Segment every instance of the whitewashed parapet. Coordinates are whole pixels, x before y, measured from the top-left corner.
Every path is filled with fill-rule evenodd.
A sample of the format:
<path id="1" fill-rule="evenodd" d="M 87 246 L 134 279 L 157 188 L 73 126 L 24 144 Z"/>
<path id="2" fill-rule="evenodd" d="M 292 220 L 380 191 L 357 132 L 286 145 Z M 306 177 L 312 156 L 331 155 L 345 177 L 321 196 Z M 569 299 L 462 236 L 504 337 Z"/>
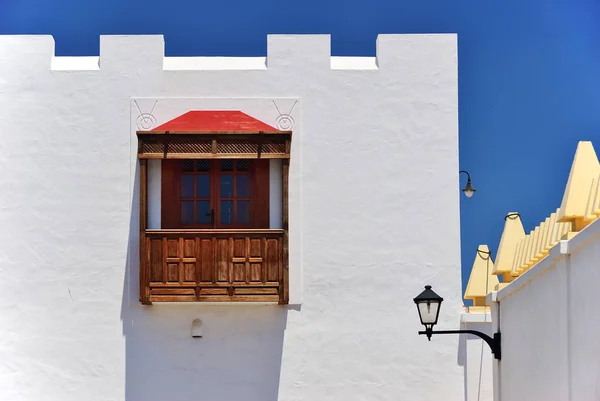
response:
<path id="1" fill-rule="evenodd" d="M 298 64 L 307 69 L 354 70 L 372 71 L 376 70 L 405 71 L 409 74 L 435 72 L 457 63 L 457 34 L 382 34 L 377 36 L 375 57 L 349 57 L 331 56 L 331 35 L 267 35 L 267 57 L 165 57 L 165 43 L 163 35 L 100 35 L 100 56 L 70 57 L 55 57 L 55 43 L 52 35 L 0 35 L 0 49 L 3 56 L 0 60 L 0 70 L 22 68 L 44 71 L 115 71 L 142 70 L 146 71 L 201 70 L 249 70 L 298 68 Z M 431 63 L 430 53 L 440 54 L 440 64 Z"/>

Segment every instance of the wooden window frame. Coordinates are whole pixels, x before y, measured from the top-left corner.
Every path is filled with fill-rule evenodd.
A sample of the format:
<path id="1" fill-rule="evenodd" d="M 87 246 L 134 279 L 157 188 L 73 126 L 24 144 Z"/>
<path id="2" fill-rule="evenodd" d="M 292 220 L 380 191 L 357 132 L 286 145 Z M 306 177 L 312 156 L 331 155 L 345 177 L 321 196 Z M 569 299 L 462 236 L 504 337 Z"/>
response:
<path id="1" fill-rule="evenodd" d="M 288 225 L 289 203 L 289 173 L 291 142 L 291 132 L 276 131 L 270 132 L 219 132 L 181 132 L 174 134 L 167 132 L 143 132 L 138 132 L 138 148 L 140 191 L 139 237 L 140 241 L 140 303 L 147 305 L 157 302 L 209 301 L 228 302 L 275 302 L 286 305 L 289 301 L 289 229 Z M 148 159 L 163 159 L 163 164 L 168 165 L 171 159 L 268 159 L 272 158 L 282 159 L 282 229 L 269 229 L 269 212 L 263 213 L 262 221 L 255 227 L 266 227 L 262 229 L 239 228 L 207 229 L 194 228 L 186 229 L 166 229 L 167 225 L 178 226 L 172 222 L 162 222 L 161 230 L 148 230 Z M 245 282 L 234 278 L 230 284 L 215 282 L 206 284 L 196 275 L 196 282 L 189 282 L 190 266 L 195 263 L 197 273 L 206 262 L 205 255 L 197 253 L 204 244 L 213 244 L 212 266 L 216 269 L 225 265 L 236 266 L 245 266 Z M 279 282 L 274 285 L 267 280 L 255 283 L 247 277 L 257 263 L 272 263 L 272 252 L 277 252 Z M 169 275 L 178 270 L 179 282 L 175 282 L 163 275 L 164 283 L 151 283 L 151 265 L 157 268 L 157 259 L 162 265 L 162 271 Z M 252 248 L 260 242 L 262 257 L 254 256 Z M 228 260 L 223 260 L 224 244 L 229 248 Z M 270 172 L 268 160 L 262 160 L 261 165 Z M 268 207 L 270 199 L 268 192 L 262 204 Z M 267 173 L 266 187 L 270 185 Z M 163 244 L 157 249 L 155 244 Z M 192 257 L 188 252 L 196 252 Z M 241 243 L 247 244 L 239 249 Z"/>
<path id="2" fill-rule="evenodd" d="M 181 205 L 180 188 L 183 175 L 198 175 L 198 172 L 184 172 L 181 168 L 184 159 L 167 159 L 162 161 L 161 170 L 162 177 L 161 184 L 161 228 L 166 229 L 269 229 L 270 197 L 270 168 L 268 159 L 248 159 L 250 163 L 250 168 L 248 172 L 239 172 L 236 167 L 232 172 L 220 171 L 220 161 L 226 159 L 207 159 L 211 164 L 209 175 L 211 188 L 210 207 L 215 211 L 214 224 L 182 224 L 180 220 L 181 212 Z M 250 194 L 247 198 L 250 202 L 250 221 L 245 224 L 225 224 L 220 222 L 220 200 L 241 200 L 237 197 L 229 198 L 221 198 L 219 177 L 224 174 L 239 175 L 248 175 L 250 179 Z M 235 165 L 241 159 L 232 159 Z M 194 197 L 186 200 L 195 200 L 200 198 Z"/>

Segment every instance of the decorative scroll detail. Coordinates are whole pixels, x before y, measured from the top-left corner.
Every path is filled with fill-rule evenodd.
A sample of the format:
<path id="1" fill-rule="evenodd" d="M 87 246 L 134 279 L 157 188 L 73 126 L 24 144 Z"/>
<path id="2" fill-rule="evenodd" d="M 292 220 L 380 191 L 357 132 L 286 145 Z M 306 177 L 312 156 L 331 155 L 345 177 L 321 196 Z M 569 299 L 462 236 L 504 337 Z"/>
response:
<path id="1" fill-rule="evenodd" d="M 158 102 L 156 100 L 151 110 L 151 111 L 146 113 L 142 112 L 136 100 L 134 100 L 134 104 L 135 104 L 139 114 L 136 120 L 136 126 L 138 130 L 144 130 L 142 131 L 150 130 L 156 126 L 156 119 L 153 113 L 155 107 Z"/>
<path id="2" fill-rule="evenodd" d="M 291 115 L 294 108 L 297 102 L 296 100 L 288 113 L 282 113 L 275 102 L 274 100 L 273 103 L 279 115 L 276 120 L 276 128 L 283 131 L 292 131 L 294 127 L 295 123 L 294 119 Z"/>

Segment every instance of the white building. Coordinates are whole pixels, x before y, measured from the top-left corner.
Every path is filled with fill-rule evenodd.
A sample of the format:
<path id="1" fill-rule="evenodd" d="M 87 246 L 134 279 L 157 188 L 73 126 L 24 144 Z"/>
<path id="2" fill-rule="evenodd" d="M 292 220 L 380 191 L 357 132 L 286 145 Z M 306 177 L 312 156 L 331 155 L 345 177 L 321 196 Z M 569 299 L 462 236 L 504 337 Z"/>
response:
<path id="1" fill-rule="evenodd" d="M 0 400 L 208 400 L 464 400 L 463 370 L 457 363 L 458 336 L 445 336 L 430 343 L 416 333 L 420 328 L 412 297 L 429 283 L 445 298 L 440 322 L 457 329 L 461 311 L 457 114 L 457 36 L 447 35 L 379 35 L 376 57 L 330 57 L 330 36 L 269 36 L 267 58 L 165 58 L 163 36 L 101 36 L 99 57 L 54 57 L 54 40 L 48 36 L 0 36 L 0 209 L 2 225 L 0 231 Z"/>

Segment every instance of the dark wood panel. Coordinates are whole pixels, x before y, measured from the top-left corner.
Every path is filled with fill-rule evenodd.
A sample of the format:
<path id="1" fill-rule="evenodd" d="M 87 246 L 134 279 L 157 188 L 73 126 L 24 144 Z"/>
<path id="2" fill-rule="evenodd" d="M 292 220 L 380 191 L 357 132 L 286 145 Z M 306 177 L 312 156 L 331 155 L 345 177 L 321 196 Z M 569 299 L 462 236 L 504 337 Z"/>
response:
<path id="1" fill-rule="evenodd" d="M 261 302 L 272 301 L 276 296 L 278 303 L 283 292 L 281 271 L 283 252 L 282 242 L 284 233 L 280 230 L 269 230 L 245 232 L 241 231 L 230 232 L 225 235 L 221 232 L 154 230 L 148 230 L 144 235 L 147 248 L 147 272 L 141 272 L 150 302 L 186 302 L 191 300 L 200 301 L 222 302 L 253 301 Z"/>
<path id="2" fill-rule="evenodd" d="M 201 263 L 201 272 L 200 281 L 205 282 L 215 282 L 215 274 L 214 276 L 215 269 L 213 263 L 213 254 L 214 252 L 212 239 L 200 238 L 200 249 L 198 257 Z"/>
<path id="3" fill-rule="evenodd" d="M 270 215 L 269 211 L 270 191 L 270 169 L 268 160 L 256 160 L 254 165 L 255 171 L 254 178 L 256 182 L 254 186 L 256 192 L 253 197 L 254 227 L 261 228 L 268 228 L 270 224 L 269 219 Z"/>
<path id="4" fill-rule="evenodd" d="M 179 180 L 175 179 L 181 175 L 180 168 L 181 164 L 179 160 L 161 160 L 161 173 L 162 177 L 161 184 L 161 227 L 168 229 L 169 228 L 174 228 L 178 226 L 179 218 L 180 214 L 178 198 L 179 192 Z M 170 180 L 166 178 L 170 176 Z"/>
<path id="5" fill-rule="evenodd" d="M 163 256 L 162 239 L 150 239 L 149 241 L 151 249 L 150 261 L 151 271 L 150 277 L 151 281 L 163 281 Z"/>
<path id="6" fill-rule="evenodd" d="M 216 261 L 217 277 L 217 281 L 226 281 L 231 282 L 229 268 L 230 261 L 228 257 L 230 253 L 229 244 L 230 241 L 227 239 L 217 239 Z"/>

